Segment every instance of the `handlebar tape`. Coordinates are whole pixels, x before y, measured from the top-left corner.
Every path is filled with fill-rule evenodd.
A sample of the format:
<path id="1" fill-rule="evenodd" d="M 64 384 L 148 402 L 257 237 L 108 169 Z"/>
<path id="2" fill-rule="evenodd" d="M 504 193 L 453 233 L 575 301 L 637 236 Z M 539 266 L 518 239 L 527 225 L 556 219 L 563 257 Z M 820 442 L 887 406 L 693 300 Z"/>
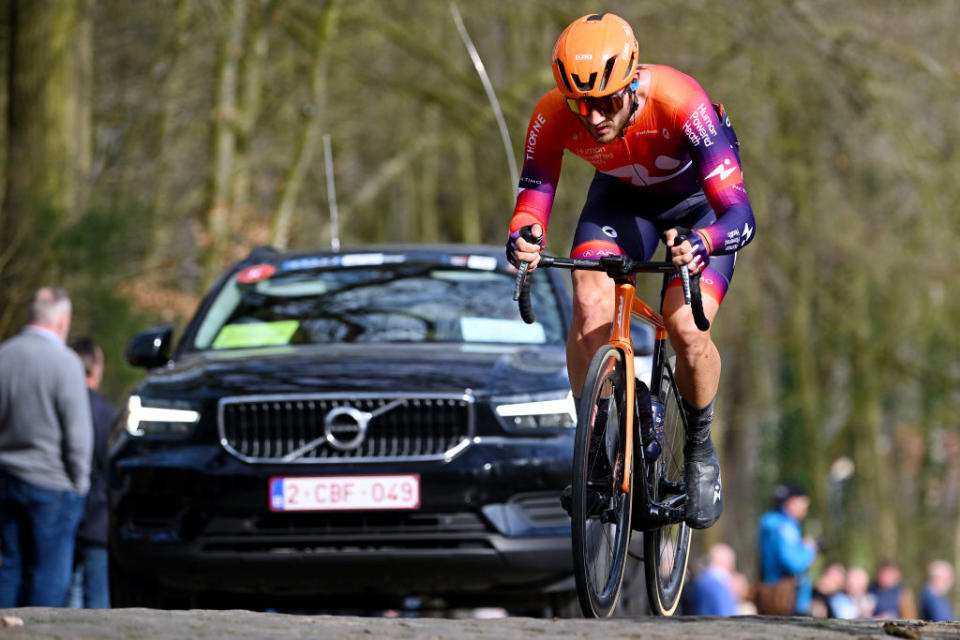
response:
<path id="1" fill-rule="evenodd" d="M 684 299 L 685 304 L 691 305 L 693 315 L 695 324 L 699 330 L 706 331 L 710 328 L 710 323 L 703 310 L 702 301 L 702 296 L 699 284 L 700 280 L 700 273 L 690 276 L 688 268 L 685 264 L 680 270 Z M 674 240 L 674 246 L 686 241 L 690 234 L 695 232 L 691 229 L 677 227 L 678 234 Z"/>
<path id="2" fill-rule="evenodd" d="M 529 263 L 523 261 L 519 267 L 515 283 L 514 294 L 514 300 L 518 302 L 521 318 L 528 324 L 534 324 L 536 317 L 535 313 L 533 310 L 530 295 L 530 282 L 528 278 Z M 527 241 L 540 245 L 543 241 L 543 237 L 537 238 L 533 237 L 530 224 L 520 229 L 521 236 Z"/>

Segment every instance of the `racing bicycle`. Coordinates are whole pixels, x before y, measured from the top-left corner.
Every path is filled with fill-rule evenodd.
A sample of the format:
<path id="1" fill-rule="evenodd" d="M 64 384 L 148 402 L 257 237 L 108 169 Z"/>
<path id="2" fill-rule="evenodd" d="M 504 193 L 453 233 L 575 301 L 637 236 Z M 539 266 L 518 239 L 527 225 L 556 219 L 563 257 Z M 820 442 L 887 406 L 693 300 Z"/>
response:
<path id="1" fill-rule="evenodd" d="M 597 350 L 589 366 L 578 411 L 570 502 L 573 563 L 578 599 L 585 617 L 610 617 L 619 601 L 632 531 L 643 531 L 644 572 L 649 602 L 653 614 L 668 616 L 676 611 L 681 595 L 690 550 L 691 530 L 684 521 L 685 492 L 683 450 L 687 421 L 674 375 L 674 362 L 663 317 L 636 295 L 634 280 L 637 273 L 662 274 L 661 305 L 669 277 L 678 270 L 671 262 L 636 262 L 624 256 L 604 256 L 597 260 L 566 258 L 542 255 L 538 267 L 603 271 L 615 282 L 615 302 L 610 341 Z M 633 345 L 630 328 L 631 315 L 651 325 L 655 331 L 652 369 L 649 384 L 635 377 Z M 680 270 L 686 303 L 691 304 L 697 327 L 706 331 L 710 325 L 703 312 L 698 276 L 690 276 L 685 265 Z M 529 294 L 528 263 L 520 263 L 514 293 L 524 322 L 536 321 Z"/>

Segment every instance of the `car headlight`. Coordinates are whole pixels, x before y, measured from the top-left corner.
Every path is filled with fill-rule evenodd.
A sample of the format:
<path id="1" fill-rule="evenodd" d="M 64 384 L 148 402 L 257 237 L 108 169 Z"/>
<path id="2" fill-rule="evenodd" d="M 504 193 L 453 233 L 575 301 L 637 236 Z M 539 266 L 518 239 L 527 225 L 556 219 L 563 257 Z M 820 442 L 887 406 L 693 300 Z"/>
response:
<path id="1" fill-rule="evenodd" d="M 200 412 L 192 408 L 187 403 L 168 400 L 147 399 L 143 400 L 137 395 L 131 395 L 128 401 L 127 411 L 126 430 L 130 435 L 138 437 L 151 436 L 184 437 L 190 433 L 200 418 Z"/>
<path id="2" fill-rule="evenodd" d="M 576 428 L 576 408 L 572 395 L 569 391 L 562 394 L 555 393 L 514 396 L 494 399 L 496 414 L 508 428 L 517 430 L 563 428 Z"/>

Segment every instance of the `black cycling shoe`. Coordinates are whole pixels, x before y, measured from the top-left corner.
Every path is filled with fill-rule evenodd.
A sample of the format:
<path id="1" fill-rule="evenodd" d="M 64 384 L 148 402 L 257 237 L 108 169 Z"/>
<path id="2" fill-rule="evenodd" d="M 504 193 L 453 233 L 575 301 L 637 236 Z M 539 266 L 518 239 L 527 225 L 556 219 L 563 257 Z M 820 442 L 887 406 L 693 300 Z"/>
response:
<path id="1" fill-rule="evenodd" d="M 708 528 L 717 522 L 723 512 L 722 485 L 719 456 L 710 438 L 710 428 L 713 412 L 713 401 L 707 407 L 698 410 L 685 407 L 688 411 L 690 429 L 687 434 L 684 449 L 685 466 L 684 476 L 687 499 L 685 505 L 685 521 L 691 528 L 700 529 Z"/>

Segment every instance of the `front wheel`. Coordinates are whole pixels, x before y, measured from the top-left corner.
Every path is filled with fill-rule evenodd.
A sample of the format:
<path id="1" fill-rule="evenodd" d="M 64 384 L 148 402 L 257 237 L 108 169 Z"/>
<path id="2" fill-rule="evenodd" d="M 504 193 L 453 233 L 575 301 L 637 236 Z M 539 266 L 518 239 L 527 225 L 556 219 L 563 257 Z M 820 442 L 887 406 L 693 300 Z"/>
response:
<path id="1" fill-rule="evenodd" d="M 592 359 L 585 382 L 580 406 L 575 444 L 572 495 L 572 532 L 574 572 L 581 609 L 586 617 L 605 617 L 611 615 L 619 600 L 631 529 L 631 495 L 623 492 L 623 479 L 627 473 L 632 488 L 632 475 L 626 468 L 624 435 L 627 423 L 627 378 L 621 352 L 608 345 L 600 349 Z"/>
<path id="2" fill-rule="evenodd" d="M 680 396 L 673 377 L 673 369 L 670 363 L 664 361 L 660 373 L 659 393 L 655 399 L 662 405 L 663 421 L 662 447 L 660 456 L 653 462 L 645 463 L 644 478 L 649 502 L 669 509 L 684 509 L 684 463 L 683 450 L 685 439 L 685 419 L 680 402 Z M 686 523 L 681 520 L 644 532 L 645 571 L 649 601 L 654 615 L 672 616 L 679 602 L 686 573 L 692 531 Z"/>

